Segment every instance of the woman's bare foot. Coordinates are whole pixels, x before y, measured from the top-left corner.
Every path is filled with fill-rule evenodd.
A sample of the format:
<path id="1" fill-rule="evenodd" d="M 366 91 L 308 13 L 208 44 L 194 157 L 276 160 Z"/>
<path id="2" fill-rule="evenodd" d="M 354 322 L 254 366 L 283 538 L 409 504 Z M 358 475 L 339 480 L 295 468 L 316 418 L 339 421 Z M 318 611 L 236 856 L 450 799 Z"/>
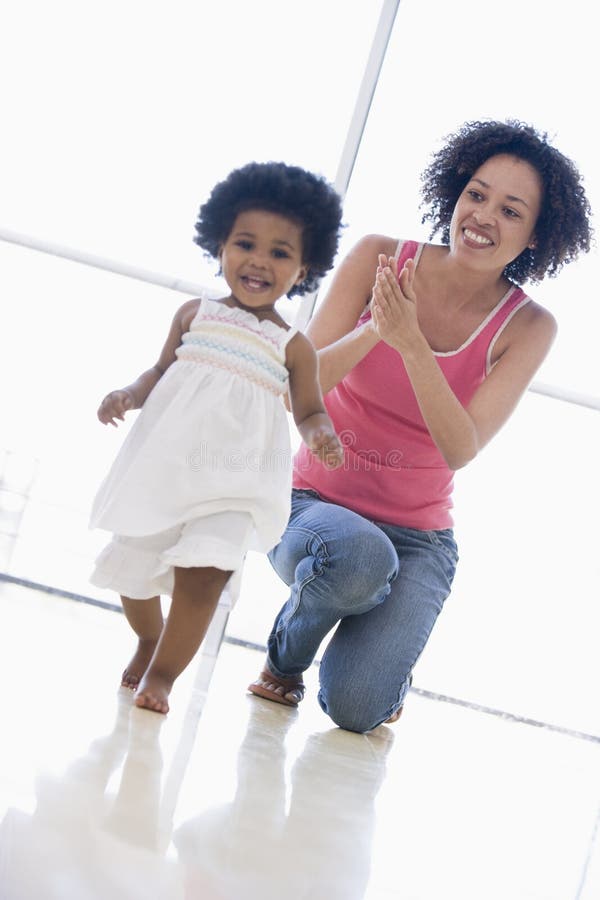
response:
<path id="1" fill-rule="evenodd" d="M 168 697 L 172 687 L 172 681 L 155 674 L 150 673 L 146 673 L 141 680 L 137 689 L 134 702 L 136 706 L 163 714 L 166 714 L 169 710 Z"/>
<path id="2" fill-rule="evenodd" d="M 140 639 L 138 641 L 138 646 L 122 675 L 121 685 L 132 690 L 137 690 L 139 684 L 149 664 L 155 649 L 158 639 Z"/>

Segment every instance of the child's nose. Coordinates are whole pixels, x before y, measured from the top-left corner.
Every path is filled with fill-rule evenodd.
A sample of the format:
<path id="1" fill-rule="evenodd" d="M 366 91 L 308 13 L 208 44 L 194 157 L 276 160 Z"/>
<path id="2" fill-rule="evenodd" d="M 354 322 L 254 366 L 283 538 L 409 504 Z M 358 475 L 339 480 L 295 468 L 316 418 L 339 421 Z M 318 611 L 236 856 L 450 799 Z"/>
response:
<path id="1" fill-rule="evenodd" d="M 267 264 L 267 256 L 266 252 L 261 250 L 255 247 L 250 255 L 250 263 L 258 268 L 264 268 Z"/>

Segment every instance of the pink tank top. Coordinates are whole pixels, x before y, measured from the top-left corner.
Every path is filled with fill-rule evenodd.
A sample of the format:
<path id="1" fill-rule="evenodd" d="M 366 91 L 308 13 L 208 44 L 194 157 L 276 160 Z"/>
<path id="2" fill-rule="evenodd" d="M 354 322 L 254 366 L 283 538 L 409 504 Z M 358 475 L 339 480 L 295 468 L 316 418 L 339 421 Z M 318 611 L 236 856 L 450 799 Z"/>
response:
<path id="1" fill-rule="evenodd" d="M 371 520 L 422 530 L 437 530 L 451 527 L 453 476 L 427 430 L 401 356 L 381 340 L 325 398 L 325 404 L 345 449 L 344 463 L 338 470 L 328 471 L 302 443 L 294 459 L 293 487 L 314 490 L 324 499 L 347 507 Z M 448 384 L 465 407 L 490 370 L 493 345 L 514 314 L 531 299 L 520 288 L 512 286 L 470 337 L 457 350 L 434 353 Z M 406 260 L 413 257 L 417 264 L 424 246 L 413 241 L 399 243 L 397 255 L 400 270 Z M 357 328 L 371 317 L 368 309 L 358 321 Z"/>

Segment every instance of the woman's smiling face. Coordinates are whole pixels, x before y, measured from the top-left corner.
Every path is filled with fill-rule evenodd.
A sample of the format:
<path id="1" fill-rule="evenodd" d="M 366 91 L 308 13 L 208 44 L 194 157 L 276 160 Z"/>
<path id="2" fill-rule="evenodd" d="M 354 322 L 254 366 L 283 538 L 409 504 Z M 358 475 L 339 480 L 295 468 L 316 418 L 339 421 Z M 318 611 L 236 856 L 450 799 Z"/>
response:
<path id="1" fill-rule="evenodd" d="M 542 183 L 539 173 L 530 163 L 506 153 L 491 157 L 477 169 L 461 193 L 455 207 L 450 226 L 450 250 L 472 266 L 491 268 L 501 271 L 527 247 L 535 247 L 535 227 L 542 203 Z"/>

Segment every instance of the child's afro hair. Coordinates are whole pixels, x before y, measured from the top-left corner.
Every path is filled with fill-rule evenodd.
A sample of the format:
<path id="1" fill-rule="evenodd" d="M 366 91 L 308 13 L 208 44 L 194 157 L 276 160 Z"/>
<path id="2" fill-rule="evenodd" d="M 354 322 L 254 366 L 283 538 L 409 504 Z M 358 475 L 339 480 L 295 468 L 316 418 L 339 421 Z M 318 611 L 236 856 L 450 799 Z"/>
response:
<path id="1" fill-rule="evenodd" d="M 440 231 L 443 244 L 450 241 L 450 224 L 455 205 L 464 188 L 477 169 L 489 158 L 499 154 L 509 154 L 529 163 L 540 175 L 543 193 L 540 213 L 534 229 L 536 244 L 534 249 L 527 248 L 506 267 L 504 275 L 517 284 L 527 280 L 538 283 L 546 276 L 555 276 L 563 265 L 575 259 L 581 251 L 587 252 L 590 248 L 592 229 L 590 224 L 591 210 L 582 185 L 582 179 L 573 162 L 549 144 L 547 134 L 519 121 L 510 119 L 506 121 L 468 121 L 454 134 L 447 136 L 444 146 L 436 153 L 421 176 L 423 204 L 430 207 L 421 220 L 432 222 L 431 237 Z"/>
<path id="2" fill-rule="evenodd" d="M 249 210 L 260 210 L 278 214 L 297 222 L 302 228 L 302 263 L 308 267 L 306 278 L 290 290 L 288 296 L 316 290 L 320 280 L 332 266 L 336 255 L 341 227 L 342 206 L 340 196 L 325 179 L 301 168 L 280 162 L 250 163 L 233 171 L 214 187 L 207 201 L 201 206 L 195 227 L 196 233 L 194 240 L 210 257 L 217 258 L 223 244 L 230 234 L 238 213 Z"/>

